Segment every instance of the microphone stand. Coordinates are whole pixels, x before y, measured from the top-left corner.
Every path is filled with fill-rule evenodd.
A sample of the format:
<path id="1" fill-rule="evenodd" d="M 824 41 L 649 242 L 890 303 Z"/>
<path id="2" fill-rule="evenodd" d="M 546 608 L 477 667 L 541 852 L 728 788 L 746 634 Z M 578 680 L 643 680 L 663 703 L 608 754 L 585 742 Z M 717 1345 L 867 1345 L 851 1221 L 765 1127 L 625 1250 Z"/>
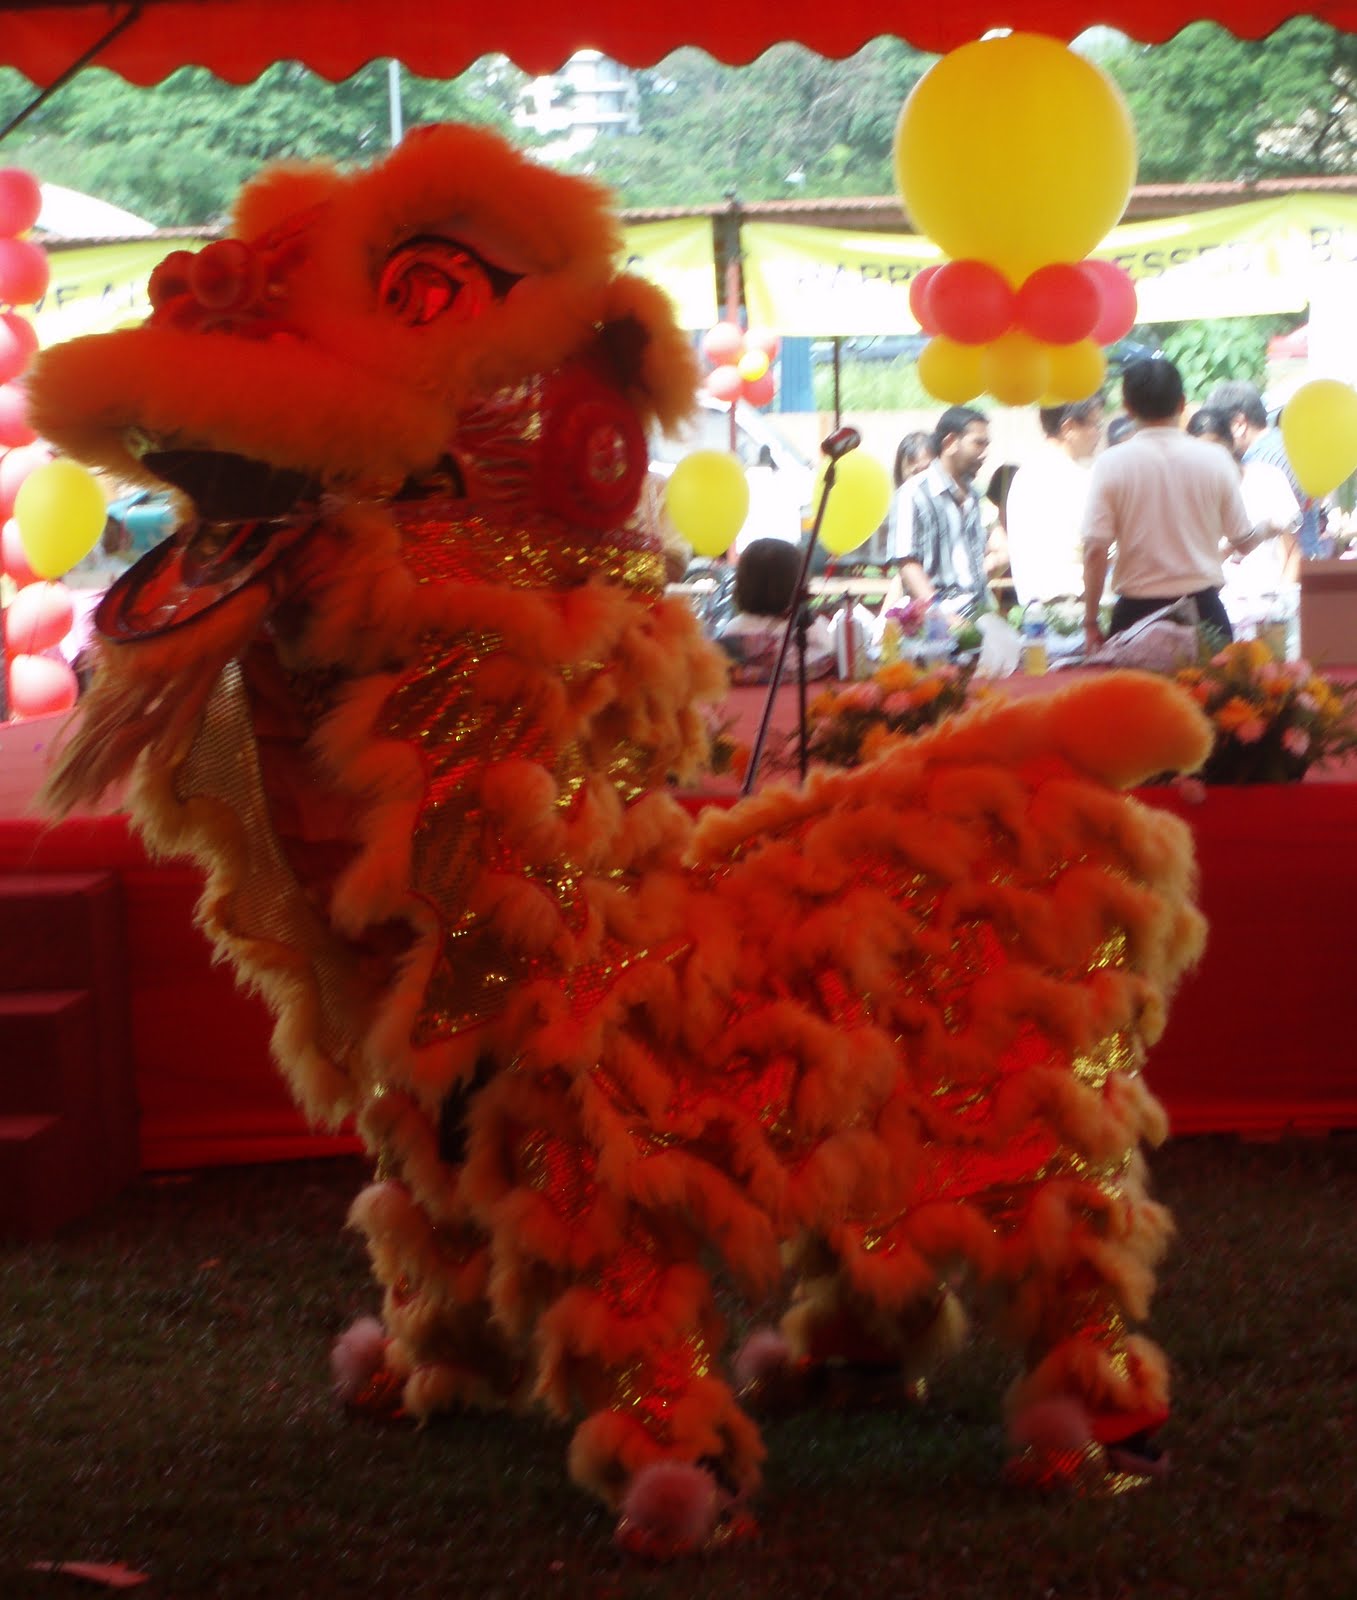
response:
<path id="1" fill-rule="evenodd" d="M 823 522 L 827 501 L 835 481 L 838 458 L 858 445 L 859 437 L 852 429 L 843 429 L 831 436 L 823 446 L 829 458 L 813 524 L 803 541 L 799 569 L 791 607 L 782 636 L 758 730 L 741 791 L 746 796 L 752 793 L 766 741 L 793 632 L 798 638 L 799 672 L 799 766 L 803 783 L 808 771 L 808 730 L 806 664 L 808 617 L 807 599 L 808 595 L 807 580 L 810 564 Z"/>

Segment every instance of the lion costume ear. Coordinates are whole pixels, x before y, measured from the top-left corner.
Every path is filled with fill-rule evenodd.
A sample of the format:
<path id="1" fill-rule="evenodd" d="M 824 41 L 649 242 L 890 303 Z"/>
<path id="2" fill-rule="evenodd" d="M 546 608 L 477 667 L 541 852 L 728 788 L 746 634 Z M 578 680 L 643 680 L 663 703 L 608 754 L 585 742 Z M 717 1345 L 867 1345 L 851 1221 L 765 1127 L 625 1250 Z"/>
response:
<path id="1" fill-rule="evenodd" d="M 672 303 L 662 289 L 630 273 L 619 274 L 608 287 L 597 351 L 615 381 L 647 425 L 655 421 L 665 433 L 671 431 L 693 412 L 699 375 L 697 359 L 689 338 L 676 322 Z"/>
<path id="2" fill-rule="evenodd" d="M 338 169 L 323 163 L 280 161 L 265 168 L 241 190 L 233 207 L 232 230 L 237 238 L 255 240 L 295 220 L 301 220 L 329 200 L 345 182 Z"/>

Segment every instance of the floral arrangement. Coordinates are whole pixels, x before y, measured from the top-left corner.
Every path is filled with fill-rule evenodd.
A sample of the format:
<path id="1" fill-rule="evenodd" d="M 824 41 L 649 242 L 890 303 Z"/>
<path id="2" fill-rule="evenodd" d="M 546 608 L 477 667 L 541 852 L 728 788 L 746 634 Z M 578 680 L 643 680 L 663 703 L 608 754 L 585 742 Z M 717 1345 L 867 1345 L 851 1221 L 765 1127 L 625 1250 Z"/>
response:
<path id="1" fill-rule="evenodd" d="M 928 669 L 903 658 L 880 667 L 871 678 L 821 693 L 808 705 L 808 750 L 811 761 L 851 768 L 876 758 L 899 741 L 917 733 L 964 707 L 970 696 L 973 665 L 947 664 Z"/>
<path id="2" fill-rule="evenodd" d="M 1279 662 L 1263 641 L 1233 642 L 1198 664 L 1178 671 L 1176 680 L 1192 694 L 1210 718 L 1215 730 L 1215 746 L 1197 777 L 1206 784 L 1270 783 L 1300 780 L 1312 763 L 1357 751 L 1357 685 L 1337 685 L 1312 669 L 1306 661 Z"/>

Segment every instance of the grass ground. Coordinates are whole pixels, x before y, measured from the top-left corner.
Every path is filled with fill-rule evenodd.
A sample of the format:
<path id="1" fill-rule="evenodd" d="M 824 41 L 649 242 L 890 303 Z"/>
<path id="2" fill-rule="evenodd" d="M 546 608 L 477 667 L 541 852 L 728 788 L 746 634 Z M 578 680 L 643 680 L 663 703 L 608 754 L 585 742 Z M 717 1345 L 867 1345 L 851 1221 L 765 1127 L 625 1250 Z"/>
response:
<path id="1" fill-rule="evenodd" d="M 771 1424 L 760 1539 L 705 1561 L 659 1570 L 622 1559 L 609 1544 L 611 1521 L 565 1479 L 563 1429 L 510 1418 L 459 1418 L 416 1434 L 346 1421 L 328 1401 L 328 1342 L 355 1315 L 376 1308 L 362 1251 L 342 1220 L 364 1174 L 359 1162 L 304 1163 L 145 1181 L 105 1215 L 41 1244 L 1 1249 L 0 1596 L 93 1593 L 73 1579 L 28 1573 L 29 1561 L 54 1558 L 121 1561 L 151 1574 L 148 1597 L 505 1597 L 914 1597 L 930 1600 L 1109 1600 L 1145 1596 L 1206 1600 L 1348 1600 L 1357 1594 L 1357 1236 L 1357 1135 L 1265 1145 L 1198 1139 L 1172 1145 L 1154 1159 L 1158 1192 L 1177 1212 L 1181 1238 L 1163 1275 L 1152 1328 L 1174 1358 L 1178 1407 L 1165 1435 L 1175 1463 L 1167 1485 L 1107 1502 L 1041 1501 L 1003 1488 L 998 1398 L 1009 1372 L 1002 1355 L 980 1339 L 936 1381 L 930 1401 L 916 1413 L 812 1413 Z"/>

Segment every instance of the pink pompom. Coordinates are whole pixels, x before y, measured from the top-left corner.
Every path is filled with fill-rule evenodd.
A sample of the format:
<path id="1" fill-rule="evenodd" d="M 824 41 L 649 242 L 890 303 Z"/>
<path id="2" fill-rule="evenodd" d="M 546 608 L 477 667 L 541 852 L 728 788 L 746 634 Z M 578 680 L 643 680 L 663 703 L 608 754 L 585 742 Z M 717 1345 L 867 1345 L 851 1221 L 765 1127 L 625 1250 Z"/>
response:
<path id="1" fill-rule="evenodd" d="M 732 1361 L 732 1374 L 737 1392 L 787 1370 L 792 1365 L 793 1355 L 788 1341 L 777 1328 L 761 1327 L 752 1331 L 741 1346 Z"/>
<path id="2" fill-rule="evenodd" d="M 654 1559 L 667 1559 L 702 1549 L 713 1533 L 723 1500 L 712 1474 L 693 1464 L 664 1460 L 644 1467 L 632 1482 L 623 1499 L 615 1539 L 624 1549 Z"/>
<path id="3" fill-rule="evenodd" d="M 341 1403 L 348 1404 L 355 1400 L 384 1365 L 387 1336 L 382 1324 L 375 1317 L 363 1317 L 354 1322 L 334 1343 L 330 1358 L 335 1394 Z"/>

